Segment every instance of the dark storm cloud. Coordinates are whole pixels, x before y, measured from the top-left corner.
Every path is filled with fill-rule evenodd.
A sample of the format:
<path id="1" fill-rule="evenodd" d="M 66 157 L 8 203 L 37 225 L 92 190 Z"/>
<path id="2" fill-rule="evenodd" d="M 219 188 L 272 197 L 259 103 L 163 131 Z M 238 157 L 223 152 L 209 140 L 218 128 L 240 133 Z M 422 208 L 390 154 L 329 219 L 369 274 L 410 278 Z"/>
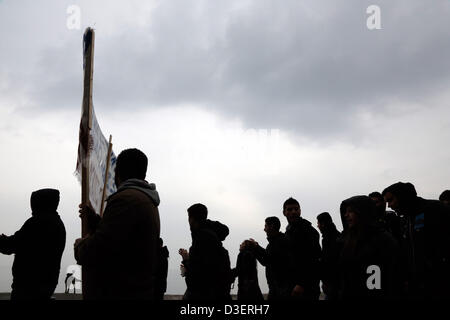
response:
<path id="1" fill-rule="evenodd" d="M 447 88 L 450 81 L 450 36 L 448 38 L 450 6 L 449 1 L 436 1 L 432 4 L 421 1 L 349 1 L 339 4 L 334 1 L 250 1 L 238 8 L 229 1 L 199 1 L 193 5 L 184 1 L 163 1 L 152 13 L 146 27 L 118 26 L 114 36 L 104 36 L 99 25 L 97 29 L 94 98 L 96 108 L 108 109 L 154 107 L 187 104 L 197 104 L 226 116 L 241 118 L 247 126 L 259 128 L 281 128 L 316 137 L 334 135 L 345 129 L 351 130 L 355 115 L 364 108 L 377 113 L 389 112 L 383 108 L 387 102 L 416 103 Z M 31 92 L 33 100 L 43 107 L 79 107 L 81 100 L 81 41 L 73 41 L 74 35 L 57 47 L 49 47 L 43 50 L 33 73 L 36 84 Z M 382 30 L 368 30 L 366 26 L 366 8 L 372 4 L 380 5 Z"/>

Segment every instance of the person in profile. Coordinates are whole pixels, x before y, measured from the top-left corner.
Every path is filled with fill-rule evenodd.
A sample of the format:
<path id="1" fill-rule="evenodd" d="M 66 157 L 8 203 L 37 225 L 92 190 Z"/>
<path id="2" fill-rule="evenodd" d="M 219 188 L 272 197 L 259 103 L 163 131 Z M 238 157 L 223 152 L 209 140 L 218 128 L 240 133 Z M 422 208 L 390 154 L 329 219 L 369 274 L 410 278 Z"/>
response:
<path id="1" fill-rule="evenodd" d="M 397 212 L 402 217 L 402 238 L 401 249 L 406 261 L 405 291 L 408 297 L 413 299 L 422 298 L 450 298 L 450 274 L 447 270 L 450 270 L 450 207 L 440 201 L 424 199 L 418 196 L 414 185 L 408 182 L 398 182 L 386 188 L 382 193 L 390 208 Z M 425 232 L 425 224 L 427 227 Z"/>
<path id="2" fill-rule="evenodd" d="M 338 296 L 338 275 L 337 268 L 342 245 L 341 234 L 337 229 L 332 220 L 331 215 L 327 212 L 322 212 L 317 217 L 317 226 L 322 236 L 322 252 L 320 260 L 320 278 L 322 282 L 322 288 L 325 295 L 325 300 L 336 300 Z"/>
<path id="3" fill-rule="evenodd" d="M 32 193 L 31 198 L 31 203 L 32 217 L 27 220 L 20 230 L 10 237 L 3 234 L 0 237 L 0 252 L 7 255 L 15 254 L 12 270 L 13 278 L 11 300 L 49 300 L 52 296 L 58 283 L 60 270 L 61 258 L 65 247 L 66 233 L 64 225 L 58 214 L 57 209 L 59 204 L 60 196 L 59 191 L 54 189 L 42 189 Z"/>
<path id="4" fill-rule="evenodd" d="M 286 236 L 280 230 L 281 225 L 280 221 L 277 217 L 273 216 L 265 219 L 265 223 L 264 230 L 267 236 L 268 244 L 266 248 L 262 248 L 254 239 L 246 240 L 242 245 L 246 248 L 252 249 L 257 259 L 266 269 L 266 277 L 269 289 L 268 298 L 269 301 L 280 300 L 292 300 L 292 291 L 295 285 L 294 281 L 295 273 L 292 256 Z"/>
<path id="5" fill-rule="evenodd" d="M 295 271 L 294 278 L 294 286 L 291 295 L 294 299 L 311 300 L 318 300 L 320 295 L 319 278 L 319 262 L 321 251 L 319 241 L 320 237 L 318 232 L 309 221 L 301 217 L 301 211 L 299 202 L 296 199 L 290 198 L 283 203 L 283 214 L 286 218 L 288 222 L 285 234 L 292 254 Z"/>
<path id="6" fill-rule="evenodd" d="M 238 279 L 238 284 L 237 301 L 263 301 L 264 298 L 260 289 L 258 281 L 257 261 L 254 253 L 251 249 L 246 246 L 244 241 L 244 243 L 240 245 L 240 250 L 237 258 L 236 267 L 232 271 L 234 279 L 237 277 Z"/>
<path id="7" fill-rule="evenodd" d="M 207 219 L 208 211 L 206 206 L 200 203 L 197 203 L 188 208 L 188 219 L 191 232 L 192 244 L 189 251 L 182 248 L 178 250 L 182 258 L 183 271 L 187 287 L 186 293 L 184 295 L 184 300 L 201 301 L 226 301 L 231 300 L 230 291 L 233 279 L 228 251 L 223 247 L 222 242 L 229 235 L 229 230 L 227 226 L 217 221 L 212 221 Z"/>
<path id="8" fill-rule="evenodd" d="M 147 170 L 148 160 L 145 154 L 137 149 L 126 149 L 120 153 L 117 159 L 115 171 L 115 181 L 118 191 L 108 198 L 104 214 L 97 226 L 91 226 L 91 233 L 83 239 L 77 239 L 74 245 L 74 252 L 77 263 L 83 267 L 88 266 L 89 270 L 89 292 L 82 292 L 85 300 L 99 299 L 113 299 L 125 300 L 136 299 L 153 300 L 155 296 L 155 285 L 158 245 L 160 234 L 160 221 L 158 208 L 160 200 L 155 184 L 145 181 Z M 81 206 L 81 216 L 96 217 L 95 212 L 87 206 Z M 96 219 L 85 218 L 94 222 Z"/>
<path id="9" fill-rule="evenodd" d="M 158 262 L 156 274 L 155 298 L 155 300 L 160 300 L 158 301 L 164 300 L 164 295 L 167 289 L 167 285 L 168 265 L 169 252 L 167 246 L 163 246 L 163 239 L 159 237 L 158 246 L 158 252 L 157 254 L 158 258 Z"/>

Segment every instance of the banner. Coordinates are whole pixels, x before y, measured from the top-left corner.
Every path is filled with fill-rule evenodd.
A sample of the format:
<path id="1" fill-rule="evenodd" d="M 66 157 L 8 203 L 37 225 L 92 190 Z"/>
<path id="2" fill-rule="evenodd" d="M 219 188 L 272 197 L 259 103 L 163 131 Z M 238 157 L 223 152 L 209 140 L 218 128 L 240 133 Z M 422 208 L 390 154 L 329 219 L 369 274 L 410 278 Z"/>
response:
<path id="1" fill-rule="evenodd" d="M 105 199 L 116 191 L 114 176 L 116 161 L 116 157 L 113 151 L 111 152 L 108 172 L 106 172 L 108 155 L 109 144 L 101 131 L 93 109 L 92 111 L 92 128 L 89 132 L 88 148 L 87 152 L 84 152 L 85 156 L 83 159 L 78 158 L 76 171 L 76 175 L 80 183 L 82 178 L 81 171 L 82 163 L 86 163 L 88 165 L 89 193 L 89 202 L 96 213 L 101 214 L 100 209 L 101 209 L 103 189 L 105 181 L 105 177 L 107 174 L 106 191 L 106 195 Z"/>

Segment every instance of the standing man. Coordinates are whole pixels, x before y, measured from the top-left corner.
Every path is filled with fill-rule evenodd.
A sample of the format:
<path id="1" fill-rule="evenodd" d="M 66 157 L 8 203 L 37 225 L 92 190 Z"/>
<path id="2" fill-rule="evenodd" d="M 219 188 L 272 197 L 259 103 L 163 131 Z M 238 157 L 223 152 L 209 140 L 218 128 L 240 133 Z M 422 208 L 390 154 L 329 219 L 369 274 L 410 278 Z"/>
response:
<path id="1" fill-rule="evenodd" d="M 188 219 L 190 227 L 192 239 L 192 244 L 188 252 L 186 249 L 179 249 L 179 253 L 183 259 L 182 264 L 185 269 L 185 278 L 187 289 L 184 300 L 203 301 L 226 301 L 231 300 L 230 293 L 231 284 L 233 280 L 228 252 L 223 246 L 222 241 L 229 235 L 229 230 L 227 226 L 217 221 L 212 221 L 207 219 L 208 211 L 206 206 L 200 203 L 197 203 L 188 208 Z"/>
<path id="2" fill-rule="evenodd" d="M 294 268 L 295 272 L 294 277 L 294 287 L 291 294 L 294 298 L 312 300 L 318 300 L 320 295 L 319 280 L 319 262 L 321 251 L 319 240 L 319 233 L 314 228 L 309 221 L 301 217 L 301 211 L 299 203 L 296 199 L 290 198 L 283 203 L 283 214 L 286 218 L 288 222 L 285 233 L 293 258 Z"/>
<path id="3" fill-rule="evenodd" d="M 322 236 L 322 251 L 320 261 L 320 278 L 322 281 L 322 287 L 326 300 L 336 300 L 338 297 L 338 284 L 339 280 L 338 273 L 338 266 L 342 245 L 341 234 L 337 229 L 329 213 L 327 212 L 323 212 L 317 216 L 317 226 Z"/>
<path id="4" fill-rule="evenodd" d="M 31 200 L 32 217 L 27 220 L 20 230 L 11 236 L 6 236 L 2 234 L 0 237 L 0 252 L 4 254 L 15 254 L 12 270 L 13 278 L 11 300 L 46 300 L 50 299 L 57 285 L 60 271 L 60 266 L 62 254 L 64 250 L 66 238 L 66 234 L 64 225 L 56 211 L 60 200 L 59 191 L 54 189 L 42 189 L 32 193 Z"/>
<path id="5" fill-rule="evenodd" d="M 401 247 L 407 262 L 407 270 L 405 288 L 410 298 L 449 298 L 450 276 L 448 270 L 450 270 L 450 208 L 443 203 L 436 200 L 429 200 L 418 197 L 414 186 L 410 183 L 398 182 L 386 188 L 382 193 L 387 204 L 402 217 L 402 238 Z M 425 232 L 425 224 L 427 227 Z"/>
<path id="6" fill-rule="evenodd" d="M 74 246 L 75 257 L 79 265 L 89 266 L 92 286 L 84 299 L 154 299 L 158 244 L 160 233 L 160 223 L 158 207 L 160 200 L 155 185 L 145 181 L 148 162 L 146 155 L 138 149 L 128 149 L 121 152 L 117 159 L 115 174 L 115 182 L 118 190 L 107 199 L 107 203 L 103 217 L 96 226 L 92 225 L 90 234 L 82 239 L 77 239 Z M 81 215 L 87 215 L 88 219 L 94 221 L 95 213 L 89 207 L 81 207 Z"/>
<path id="7" fill-rule="evenodd" d="M 264 230 L 267 236 L 268 244 L 265 250 L 259 244 L 252 239 L 244 241 L 242 245 L 253 250 L 257 259 L 266 269 L 266 277 L 269 289 L 268 300 L 288 300 L 292 298 L 292 291 L 295 285 L 293 280 L 295 275 L 292 260 L 292 256 L 287 239 L 284 233 L 280 232 L 281 222 L 276 216 L 265 218 L 265 225 Z"/>

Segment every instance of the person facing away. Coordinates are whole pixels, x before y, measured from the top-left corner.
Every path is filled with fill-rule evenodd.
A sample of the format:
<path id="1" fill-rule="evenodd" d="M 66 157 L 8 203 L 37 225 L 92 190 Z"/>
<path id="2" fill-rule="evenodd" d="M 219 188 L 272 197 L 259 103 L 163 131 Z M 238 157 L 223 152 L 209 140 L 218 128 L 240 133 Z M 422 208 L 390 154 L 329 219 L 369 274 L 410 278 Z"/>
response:
<path id="1" fill-rule="evenodd" d="M 401 247 L 407 260 L 406 289 L 409 298 L 449 298 L 450 276 L 449 271 L 450 267 L 450 207 L 437 200 L 429 200 L 418 197 L 414 185 L 410 183 L 398 182 L 386 188 L 382 193 L 388 205 L 402 217 L 402 240 Z M 425 220 L 427 228 L 425 232 Z"/>
<path id="2" fill-rule="evenodd" d="M 158 240 L 160 236 L 160 221 L 158 207 L 160 203 L 159 195 L 154 184 L 150 184 L 145 180 L 147 171 L 148 160 L 145 154 L 137 149 L 126 149 L 120 153 L 117 159 L 115 171 L 115 182 L 118 190 L 108 198 L 103 216 L 96 225 L 91 226 L 91 233 L 82 239 L 77 239 L 74 246 L 75 257 L 78 263 L 90 271 L 83 274 L 85 282 L 88 274 L 90 286 L 88 292 L 84 292 L 84 299 L 154 299 L 158 244 Z M 95 213 L 89 207 L 81 206 L 81 217 L 94 221 Z"/>
<path id="3" fill-rule="evenodd" d="M 440 201 L 446 205 L 450 206 L 450 190 L 445 190 L 440 194 L 439 198 L 439 202 Z"/>
<path id="4" fill-rule="evenodd" d="M 344 227 L 343 236 L 343 246 L 339 262 L 339 298 L 344 300 L 361 299 L 384 299 L 397 298 L 401 287 L 399 252 L 399 247 L 394 237 L 379 227 L 376 221 L 376 210 L 374 202 L 367 196 L 356 196 L 342 201 L 340 208 L 342 223 Z"/>
<path id="5" fill-rule="evenodd" d="M 32 193 L 31 200 L 32 217 L 27 220 L 20 230 L 11 236 L 6 236 L 2 234 L 0 237 L 0 252 L 7 255 L 15 254 L 12 270 L 13 278 L 11 300 L 50 299 L 57 285 L 60 271 L 61 258 L 64 250 L 66 238 L 66 233 L 64 225 L 58 214 L 57 210 L 60 198 L 59 191 L 54 189 L 42 189 Z"/>
<path id="6" fill-rule="evenodd" d="M 341 234 L 337 229 L 329 213 L 327 212 L 323 212 L 317 216 L 317 226 L 322 236 L 322 251 L 320 261 L 320 278 L 322 281 L 322 287 L 326 300 L 337 300 L 338 276 L 337 268 L 342 245 Z"/>
<path id="7" fill-rule="evenodd" d="M 164 293 L 166 292 L 167 286 L 168 264 L 169 252 L 167 246 L 163 246 L 163 239 L 159 237 L 158 246 L 158 254 L 157 252 L 158 262 L 156 274 L 155 299 L 158 300 L 164 300 Z"/>
<path id="8" fill-rule="evenodd" d="M 313 300 L 318 300 L 320 293 L 319 282 L 319 262 L 321 251 L 319 240 L 320 236 L 310 222 L 301 217 L 301 211 L 299 202 L 296 199 L 290 198 L 283 203 L 283 214 L 286 218 L 288 222 L 285 234 L 292 254 L 295 271 L 294 280 L 295 285 L 292 291 L 292 296 L 295 298 Z"/>
<path id="9" fill-rule="evenodd" d="M 257 259 L 266 269 L 266 277 L 269 289 L 268 300 L 289 300 L 292 296 L 292 291 L 295 285 L 294 278 L 293 260 L 288 241 L 284 233 L 280 232 L 281 222 L 276 216 L 265 218 L 265 223 L 264 230 L 267 236 L 268 244 L 265 250 L 259 244 L 252 239 L 246 241 L 242 244 L 249 248 L 254 252 Z"/>
<path id="10" fill-rule="evenodd" d="M 380 192 L 375 191 L 371 193 L 370 192 L 369 197 L 374 201 L 376 208 L 376 221 L 380 227 L 392 235 L 397 241 L 401 241 L 401 220 L 399 216 L 394 212 L 390 210 L 386 210 L 386 202 L 384 198 Z"/>
<path id="11" fill-rule="evenodd" d="M 246 245 L 241 244 L 239 253 L 237 259 L 236 268 L 232 269 L 233 278 L 238 278 L 238 284 L 237 301 L 263 301 L 264 298 L 260 289 L 258 281 L 257 262 L 254 252 L 245 246 Z"/>
<path id="12" fill-rule="evenodd" d="M 182 258 L 182 262 L 185 272 L 184 274 L 187 288 L 184 298 L 186 300 L 195 300 L 216 301 L 231 300 L 230 291 L 233 280 L 228 252 L 223 246 L 222 241 L 229 235 L 229 230 L 227 226 L 217 221 L 212 221 L 207 219 L 208 211 L 205 205 L 197 203 L 187 209 L 189 225 L 191 230 L 192 244 L 189 251 L 181 248 L 179 252 Z"/>

